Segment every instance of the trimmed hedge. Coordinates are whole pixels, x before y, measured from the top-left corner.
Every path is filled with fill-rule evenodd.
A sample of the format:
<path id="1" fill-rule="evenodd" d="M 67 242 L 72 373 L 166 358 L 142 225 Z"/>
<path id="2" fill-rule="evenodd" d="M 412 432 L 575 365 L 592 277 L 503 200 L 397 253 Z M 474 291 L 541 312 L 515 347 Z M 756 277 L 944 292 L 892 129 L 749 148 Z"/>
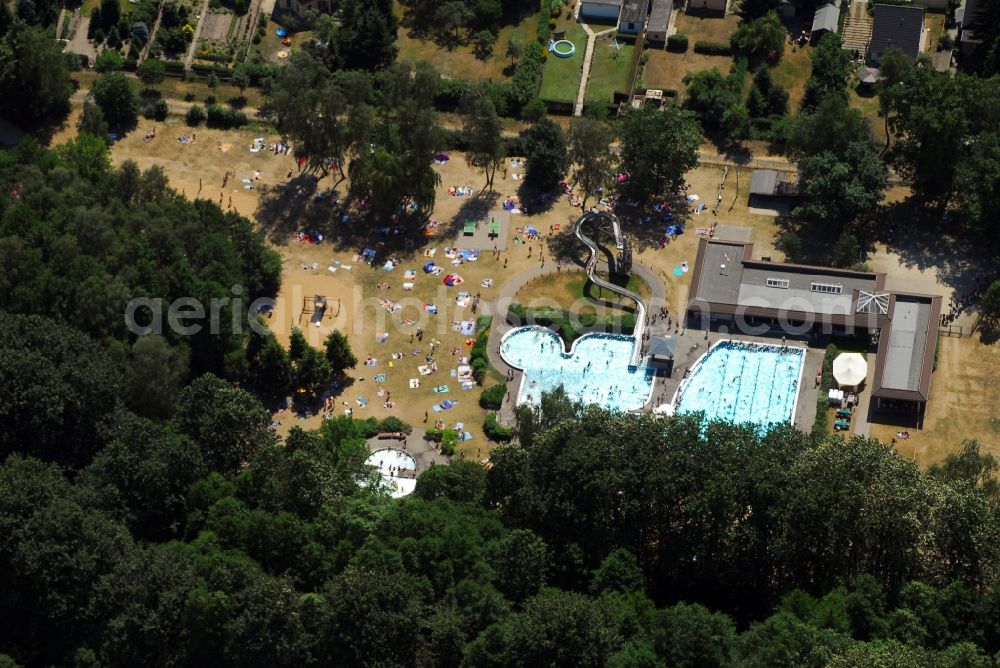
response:
<path id="1" fill-rule="evenodd" d="M 213 104 L 206 107 L 206 125 L 211 128 L 219 128 L 223 129 L 238 128 L 247 123 L 247 117 L 243 112 L 223 107 L 217 104 Z"/>
<path id="2" fill-rule="evenodd" d="M 666 43 L 666 47 L 668 51 L 679 53 L 683 53 L 688 50 L 689 42 L 688 36 L 683 34 L 678 33 L 668 37 Z"/>
<path id="3" fill-rule="evenodd" d="M 380 433 L 389 432 L 400 432 L 408 434 L 412 433 L 412 426 L 398 418 L 390 416 L 380 421 L 373 417 L 370 417 L 364 420 L 355 420 L 361 424 L 363 432 L 363 436 L 367 439 L 375 437 Z"/>
<path id="4" fill-rule="evenodd" d="M 514 428 L 506 427 L 499 423 L 494 413 L 490 413 L 485 417 L 483 425 L 483 430 L 484 434 L 489 440 L 497 442 L 508 442 L 512 440 L 514 435 Z"/>
<path id="5" fill-rule="evenodd" d="M 729 56 L 733 56 L 733 51 L 732 46 L 728 43 L 723 43 L 707 41 L 696 41 L 694 45 L 694 52 L 704 55 Z"/>
<path id="6" fill-rule="evenodd" d="M 507 390 L 506 385 L 502 383 L 494 385 L 483 391 L 478 402 L 482 408 L 490 410 L 500 410 Z"/>
<path id="7" fill-rule="evenodd" d="M 618 332 L 630 335 L 634 330 L 636 322 L 634 315 L 627 314 L 622 316 L 586 314 L 581 314 L 557 308 L 549 308 L 529 309 L 517 303 L 509 305 L 508 318 L 513 324 L 542 326 L 556 331 L 569 345 L 583 334 L 591 331 Z"/>
<path id="8" fill-rule="evenodd" d="M 839 353 L 838 347 L 831 343 L 827 346 L 822 365 L 822 373 L 819 393 L 817 397 L 817 405 L 816 416 L 811 431 L 812 437 L 818 441 L 826 436 L 828 428 L 828 398 L 829 390 L 833 388 L 834 382 L 832 371 L 833 362 Z"/>

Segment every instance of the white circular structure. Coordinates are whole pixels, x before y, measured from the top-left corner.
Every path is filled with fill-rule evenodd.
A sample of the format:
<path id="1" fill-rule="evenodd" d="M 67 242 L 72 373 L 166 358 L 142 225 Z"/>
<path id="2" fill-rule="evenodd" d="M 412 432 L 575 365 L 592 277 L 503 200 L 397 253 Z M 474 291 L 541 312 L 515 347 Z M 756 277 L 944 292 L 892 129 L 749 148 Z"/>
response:
<path id="1" fill-rule="evenodd" d="M 867 375 L 867 363 L 863 355 L 859 353 L 842 353 L 836 357 L 833 363 L 832 370 L 834 378 L 840 387 L 856 387 L 864 381 Z"/>
<path id="2" fill-rule="evenodd" d="M 389 490 L 392 497 L 397 498 L 407 495 L 415 489 L 416 479 L 416 460 L 412 455 L 403 450 L 396 448 L 383 448 L 373 452 L 366 461 L 366 465 L 376 469 L 382 478 L 383 483 Z"/>

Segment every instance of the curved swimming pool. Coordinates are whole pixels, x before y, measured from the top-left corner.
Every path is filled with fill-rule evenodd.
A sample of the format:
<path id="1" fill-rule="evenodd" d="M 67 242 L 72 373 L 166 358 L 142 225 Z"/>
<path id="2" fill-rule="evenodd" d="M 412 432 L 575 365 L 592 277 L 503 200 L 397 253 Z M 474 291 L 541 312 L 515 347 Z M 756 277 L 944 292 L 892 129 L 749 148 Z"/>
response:
<path id="1" fill-rule="evenodd" d="M 749 343 L 724 339 L 716 344 L 698 360 L 678 389 L 673 403 L 677 414 L 703 412 L 707 420 L 722 420 L 737 423 L 750 423 L 763 426 L 779 423 L 791 423 L 794 418 L 805 355 L 804 348 Z"/>
<path id="2" fill-rule="evenodd" d="M 575 341 L 570 352 L 566 352 L 561 338 L 549 329 L 537 326 L 515 328 L 505 335 L 500 345 L 500 354 L 509 365 L 523 371 L 522 380 L 517 397 L 517 403 L 538 403 L 543 392 L 550 392 L 562 385 L 570 397 L 586 404 L 594 404 L 614 410 L 625 411 L 641 409 L 647 401 L 653 388 L 652 377 L 644 363 L 637 367 L 630 366 L 635 339 L 631 336 L 599 333 L 585 334 Z"/>

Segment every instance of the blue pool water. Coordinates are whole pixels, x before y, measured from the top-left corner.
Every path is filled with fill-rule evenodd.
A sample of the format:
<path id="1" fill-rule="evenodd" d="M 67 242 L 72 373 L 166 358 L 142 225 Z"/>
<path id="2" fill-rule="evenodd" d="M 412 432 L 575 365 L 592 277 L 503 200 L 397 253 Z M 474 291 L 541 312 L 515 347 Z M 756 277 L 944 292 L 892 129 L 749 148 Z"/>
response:
<path id="1" fill-rule="evenodd" d="M 712 347 L 699 361 L 679 389 L 674 403 L 677 414 L 704 411 L 706 419 L 763 425 L 792 422 L 794 416 L 804 359 L 804 350 L 800 348 L 753 344 L 724 340 Z"/>
<path id="2" fill-rule="evenodd" d="M 620 411 L 639 409 L 645 404 L 652 390 L 652 379 L 643 363 L 639 368 L 629 368 L 635 338 L 630 336 L 609 334 L 587 334 L 576 340 L 571 353 L 566 353 L 562 339 L 550 330 L 539 327 L 522 327 L 508 332 L 501 345 L 500 354 L 508 364 L 525 371 L 516 403 L 538 403 L 543 392 L 550 392 L 563 385 L 569 396 L 586 404 L 594 404 Z"/>

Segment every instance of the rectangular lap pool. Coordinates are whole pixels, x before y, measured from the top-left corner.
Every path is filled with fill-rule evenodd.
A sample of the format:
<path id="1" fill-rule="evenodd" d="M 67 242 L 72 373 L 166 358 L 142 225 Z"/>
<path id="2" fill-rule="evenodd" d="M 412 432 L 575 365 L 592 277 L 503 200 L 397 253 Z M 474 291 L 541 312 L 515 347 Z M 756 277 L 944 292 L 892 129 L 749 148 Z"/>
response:
<path id="1" fill-rule="evenodd" d="M 703 412 L 707 420 L 722 420 L 737 423 L 751 423 L 764 426 L 777 423 L 789 423 L 793 421 L 806 351 L 802 348 L 724 340 L 714 345 L 692 368 L 688 377 L 681 384 L 673 401 L 676 413 Z"/>

